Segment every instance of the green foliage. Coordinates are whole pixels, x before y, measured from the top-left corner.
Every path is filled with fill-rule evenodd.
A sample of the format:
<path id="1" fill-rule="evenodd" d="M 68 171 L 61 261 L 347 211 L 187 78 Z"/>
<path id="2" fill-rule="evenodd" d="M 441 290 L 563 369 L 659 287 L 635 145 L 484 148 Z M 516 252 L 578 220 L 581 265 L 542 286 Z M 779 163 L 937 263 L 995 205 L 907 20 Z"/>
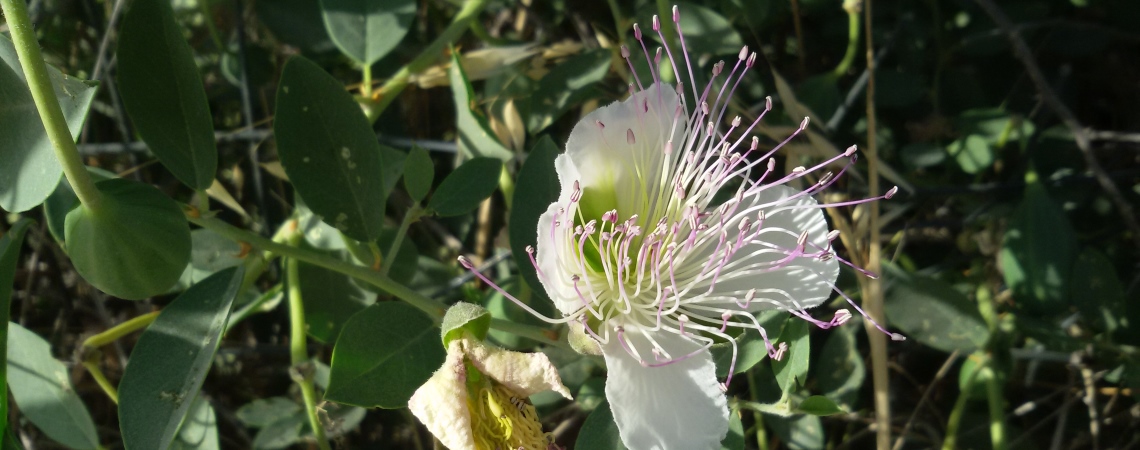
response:
<path id="1" fill-rule="evenodd" d="M 513 207 L 510 213 L 510 245 L 512 253 L 520 258 L 527 256 L 526 247 L 537 245 L 537 233 L 533 232 L 537 227 L 539 218 L 559 196 L 559 183 L 554 166 L 554 161 L 559 153 L 558 146 L 547 136 L 543 136 L 531 149 L 525 164 L 520 169 L 517 176 L 517 184 L 526 189 L 516 189 L 512 203 Z M 529 286 L 539 292 L 542 285 L 533 266 L 527 257 L 526 262 L 518 265 L 520 272 Z"/>
<path id="2" fill-rule="evenodd" d="M 126 299 L 137 300 L 165 292 L 177 282 L 190 260 L 191 236 L 182 212 L 172 200 L 154 187 L 124 179 L 112 179 L 96 183 L 96 187 L 104 195 L 99 210 L 93 210 L 83 205 L 74 208 L 66 216 L 65 241 L 69 243 L 67 251 L 77 271 L 90 283 L 106 293 Z"/>
<path id="3" fill-rule="evenodd" d="M 10 212 L 23 212 L 41 204 L 50 195 L 61 178 L 62 168 L 56 158 L 42 122 L 36 112 L 34 103 L 12 43 L 6 36 L 0 37 L 0 93 L 0 132 L 4 137 L 0 142 L 0 208 Z M 73 136 L 77 136 L 97 90 L 98 83 L 69 77 L 53 67 L 49 67 L 49 75 L 59 104 L 67 120 L 67 125 Z"/>
<path id="4" fill-rule="evenodd" d="M 244 273 L 243 268 L 233 268 L 217 273 L 190 288 L 167 307 L 140 337 L 132 353 L 133 364 L 128 367 L 121 381 L 119 418 L 126 448 L 151 449 L 166 449 L 181 436 L 179 431 L 187 420 L 207 420 L 209 415 L 200 405 L 195 405 L 199 390 L 211 366 L 235 298 L 240 290 Z M 196 433 L 187 429 L 188 436 L 195 434 L 204 438 L 207 429 Z"/>
<path id="5" fill-rule="evenodd" d="M 431 320 L 413 307 L 398 302 L 380 302 L 359 312 L 345 324 L 333 352 L 327 399 L 346 404 L 366 407 L 403 408 L 414 391 L 443 363 L 444 353 Z"/>
<path id="6" fill-rule="evenodd" d="M 465 214 L 474 210 L 481 202 L 492 194 L 498 186 L 499 175 L 502 165 L 500 161 L 493 158 L 479 157 L 466 162 L 445 178 L 437 189 L 428 203 L 427 209 L 440 216 L 455 216 Z"/>
<path id="7" fill-rule="evenodd" d="M 405 188 L 412 199 L 417 202 L 422 201 L 427 195 L 432 185 L 434 177 L 434 164 L 426 150 L 418 146 L 413 146 L 405 160 L 403 178 Z"/>
<path id="8" fill-rule="evenodd" d="M 71 382 L 66 365 L 53 357 L 49 343 L 31 331 L 15 323 L 9 323 L 7 341 L 7 382 L 13 397 L 22 414 L 51 439 L 72 449 L 94 449 L 100 446 L 94 422 Z"/>
<path id="9" fill-rule="evenodd" d="M 626 448 L 621 441 L 617 426 L 608 403 L 603 401 L 587 417 L 583 424 L 574 448 L 578 450 L 625 450 Z"/>
<path id="10" fill-rule="evenodd" d="M 781 360 L 772 360 L 772 368 L 781 390 L 786 393 L 793 391 L 806 380 L 806 376 L 809 368 L 810 358 L 810 337 L 808 333 L 810 325 L 805 321 L 792 317 L 786 320 L 776 341 L 786 343 L 788 347 L 787 352 Z"/>
<path id="11" fill-rule="evenodd" d="M 140 134 L 150 149 L 169 170 L 183 183 L 196 190 L 206 190 L 213 183 L 218 161 L 213 132 L 213 122 L 207 99 L 193 54 L 183 35 L 181 26 L 176 22 L 169 2 L 161 0 L 141 0 L 132 3 L 124 18 L 117 51 L 119 88 L 124 104 Z"/>
<path id="12" fill-rule="evenodd" d="M 27 218 L 15 223 L 11 230 L 0 239 L 0 317 L 3 321 L 0 326 L 0 354 L 8 354 L 8 329 L 11 307 L 12 293 L 20 251 L 26 232 L 31 223 Z M 11 431 L 8 422 L 8 400 L 7 389 L 0 393 L 0 433 L 7 434 Z M 7 386 L 7 364 L 0 364 L 0 385 Z"/>
<path id="13" fill-rule="evenodd" d="M 530 98 L 529 113 L 527 128 L 533 135 L 541 132 L 569 110 L 593 94 L 595 84 L 605 77 L 610 67 L 611 53 L 603 49 L 599 49 L 582 53 L 569 59 L 556 67 L 540 80 L 536 92 Z"/>
<path id="14" fill-rule="evenodd" d="M 383 205 L 387 198 L 386 181 L 382 151 L 369 124 L 343 86 L 317 65 L 297 55 L 284 66 L 278 91 L 274 128 L 282 163 L 294 187 L 308 202 L 310 208 L 326 222 L 353 239 L 369 242 L 378 238 L 384 222 Z"/>
<path id="15" fill-rule="evenodd" d="M 407 33 L 416 9 L 416 2 L 412 0 L 373 1 L 369 0 L 321 0 L 321 11 L 326 29 L 334 42 L 343 53 L 362 65 L 371 65 L 397 46 Z"/>
<path id="16" fill-rule="evenodd" d="M 1027 186 L 1024 198 L 1015 211 L 1003 239 L 1000 260 L 1005 280 L 1021 307 L 1039 314 L 1056 313 L 1058 307 L 1065 303 L 1065 296 L 1068 292 L 1069 274 L 1078 251 L 1076 237 L 1062 210 L 1052 201 L 1041 183 L 1033 181 Z"/>
<path id="17" fill-rule="evenodd" d="M 486 309 L 474 304 L 461 302 L 450 307 L 444 316 L 441 326 L 441 336 L 444 348 L 447 348 L 452 340 L 463 337 L 464 334 L 468 334 L 480 341 L 485 339 L 491 322 L 491 316 Z"/>
<path id="18" fill-rule="evenodd" d="M 492 132 L 486 117 L 475 100 L 471 83 L 456 53 L 452 52 L 451 62 L 448 72 L 448 79 L 451 85 L 456 112 L 457 144 L 461 153 L 465 158 L 484 157 L 496 158 L 505 161 L 513 158 L 513 153 L 499 142 Z"/>
<path id="19" fill-rule="evenodd" d="M 908 337 L 913 338 L 925 345 L 947 352 L 959 351 L 970 352 L 983 346 L 989 337 L 989 330 L 975 303 L 948 284 L 936 279 L 908 273 L 889 266 L 888 273 L 891 277 L 885 300 L 887 315 L 891 322 L 901 328 Z"/>

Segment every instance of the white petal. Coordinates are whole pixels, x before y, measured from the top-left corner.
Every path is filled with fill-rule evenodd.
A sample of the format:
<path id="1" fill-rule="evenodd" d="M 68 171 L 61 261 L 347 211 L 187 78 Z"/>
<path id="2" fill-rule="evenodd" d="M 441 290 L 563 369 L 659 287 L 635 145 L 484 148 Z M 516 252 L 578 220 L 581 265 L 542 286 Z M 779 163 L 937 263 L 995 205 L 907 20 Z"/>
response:
<path id="1" fill-rule="evenodd" d="M 582 305 L 570 277 L 578 272 L 576 263 L 570 260 L 574 255 L 574 247 L 566 242 L 572 234 L 560 228 L 573 225 L 565 223 L 559 225 L 560 229 L 554 230 L 554 221 L 558 220 L 559 208 L 566 208 L 568 201 L 550 204 L 547 211 L 540 216 L 537 228 L 537 240 L 535 260 L 538 266 L 540 280 L 548 296 L 552 300 L 559 311 L 568 315 L 579 309 Z"/>
<path id="2" fill-rule="evenodd" d="M 573 399 L 568 390 L 562 383 L 557 370 L 544 353 L 524 353 L 505 350 L 464 339 L 470 361 L 479 370 L 515 392 L 527 397 L 548 390 L 557 392 L 567 399 Z"/>
<path id="3" fill-rule="evenodd" d="M 742 246 L 726 266 L 737 270 L 722 270 L 711 296 L 733 297 L 741 301 L 749 289 L 757 289 L 756 301 L 749 309 L 754 311 L 776 307 L 771 302 L 778 302 L 782 309 L 812 308 L 826 301 L 832 294 L 831 284 L 838 278 L 839 264 L 835 258 L 824 261 L 814 257 L 798 257 L 785 267 L 777 270 L 763 271 L 767 264 L 786 258 L 785 254 L 773 252 L 760 252 L 767 247 L 755 243 Z M 789 251 L 796 248 L 798 235 L 805 231 L 809 234 L 805 252 L 816 253 L 827 246 L 828 229 L 823 210 L 818 208 L 780 209 L 784 206 L 809 206 L 818 204 L 811 196 L 804 196 L 772 208 L 764 208 L 768 213 L 763 224 L 765 231 L 753 241 L 763 241 Z M 735 216 L 747 216 L 754 221 L 761 206 L 781 201 L 800 192 L 794 189 L 780 184 L 768 188 L 753 199 L 745 198 L 746 206 L 740 207 Z M 730 239 L 735 241 L 739 228 L 730 225 Z M 749 267 L 761 270 L 745 270 Z"/>
<path id="4" fill-rule="evenodd" d="M 583 117 L 572 130 L 566 145 L 566 153 L 580 172 L 580 182 L 587 195 L 594 194 L 595 198 L 587 201 L 600 202 L 607 208 L 615 207 L 626 217 L 643 210 L 647 192 L 656 192 L 666 142 L 673 136 L 678 147 L 688 119 L 683 111 L 674 123 L 680 99 L 670 85 L 656 84 L 643 91 L 638 91 L 629 98 L 597 109 Z M 615 198 L 596 198 L 600 195 L 611 195 Z M 634 143 L 630 144 L 629 134 L 632 134 Z M 588 211 L 600 215 L 600 211 Z"/>
<path id="5" fill-rule="evenodd" d="M 454 340 L 449 346 L 445 363 L 426 383 L 416 390 L 408 403 L 409 410 L 450 450 L 475 450 L 475 444 L 471 429 L 472 425 L 467 403 L 466 372 L 463 361 L 464 357 L 460 340 Z"/>
<path id="6" fill-rule="evenodd" d="M 644 367 L 626 352 L 615 337 L 602 347 L 608 370 L 606 394 L 624 444 L 632 450 L 697 450 L 718 448 L 728 429 L 728 412 L 726 398 L 715 375 L 715 366 L 708 351 L 704 350 L 685 360 L 661 367 Z M 701 346 L 675 334 L 658 332 L 653 338 L 675 357 L 685 355 L 697 350 Z"/>

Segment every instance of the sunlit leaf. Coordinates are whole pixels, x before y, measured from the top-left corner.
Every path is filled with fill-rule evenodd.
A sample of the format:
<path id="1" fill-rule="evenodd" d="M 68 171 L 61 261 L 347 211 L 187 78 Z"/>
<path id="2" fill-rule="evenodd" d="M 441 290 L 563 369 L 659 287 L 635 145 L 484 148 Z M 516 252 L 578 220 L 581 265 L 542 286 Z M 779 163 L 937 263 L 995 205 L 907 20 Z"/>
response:
<path id="1" fill-rule="evenodd" d="M 408 31 L 416 9 L 416 0 L 321 0 L 321 10 L 326 29 L 334 42 L 343 53 L 362 65 L 370 65 L 384 56 L 399 44 Z"/>
<path id="2" fill-rule="evenodd" d="M 948 284 L 937 279 L 908 273 L 887 264 L 887 287 L 885 295 L 885 310 L 891 323 L 903 330 L 904 334 L 927 346 L 947 352 L 957 350 L 969 352 L 984 345 L 989 335 L 989 330 L 975 303 Z"/>
<path id="3" fill-rule="evenodd" d="M 473 89 L 457 56 L 453 51 L 448 75 L 451 85 L 456 111 L 457 142 L 461 153 L 465 158 L 482 157 L 490 157 L 506 161 L 513 157 L 513 153 L 499 142 L 492 131 L 485 115 L 474 98 Z"/>
<path id="4" fill-rule="evenodd" d="M 74 449 L 94 449 L 99 447 L 99 440 L 91 416 L 71 384 L 68 367 L 53 357 L 49 343 L 31 331 L 15 323 L 9 323 L 7 344 L 8 386 L 21 413 L 45 434 L 53 440 Z"/>
<path id="5" fill-rule="evenodd" d="M 1063 312 L 1062 306 L 1066 301 L 1070 271 L 1077 254 L 1076 238 L 1067 218 L 1063 212 L 1049 197 L 1043 185 L 1038 182 L 1032 182 L 1026 187 L 1024 197 L 1010 221 L 1004 237 L 999 259 L 1006 284 L 1010 287 L 1019 305 L 1035 313 L 1053 315 Z"/>
<path id="6" fill-rule="evenodd" d="M 597 83 L 608 74 L 612 53 L 605 49 L 596 49 L 572 57 L 554 68 L 540 80 L 537 90 L 530 98 L 529 114 L 527 121 L 527 129 L 533 134 L 540 132 L 577 104 L 590 97 Z"/>

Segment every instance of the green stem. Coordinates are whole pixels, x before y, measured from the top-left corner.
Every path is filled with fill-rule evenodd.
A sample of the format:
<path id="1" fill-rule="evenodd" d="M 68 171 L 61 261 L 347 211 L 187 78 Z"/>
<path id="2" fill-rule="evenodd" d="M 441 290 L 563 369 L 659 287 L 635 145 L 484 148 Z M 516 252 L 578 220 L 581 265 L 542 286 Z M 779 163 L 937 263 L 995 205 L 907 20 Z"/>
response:
<path id="1" fill-rule="evenodd" d="M 489 0 L 467 0 L 459 11 L 454 17 L 452 23 L 426 48 L 417 57 L 402 68 L 385 82 L 379 89 L 380 97 L 374 107 L 370 118 L 374 121 L 400 93 L 407 85 L 411 75 L 422 71 L 429 67 L 437 61 L 441 52 L 449 45 L 459 38 L 462 33 L 467 30 L 469 24 L 486 5 Z"/>
<path id="2" fill-rule="evenodd" d="M 0 0 L 0 4 L 9 27 L 12 39 L 39 115 L 67 179 L 84 207 L 93 211 L 98 210 L 101 204 L 102 197 L 85 168 L 56 96 L 35 35 L 34 27 L 29 17 L 27 7 L 24 0 Z"/>
<path id="3" fill-rule="evenodd" d="M 333 257 L 314 251 L 282 244 L 245 230 L 240 229 L 214 217 L 195 217 L 187 216 L 188 221 L 203 228 L 209 229 L 232 240 L 244 242 L 261 251 L 266 251 L 287 258 L 292 258 L 352 277 L 375 286 L 389 293 L 428 314 L 438 324 L 448 306 L 443 303 L 427 297 L 368 268 L 345 262 Z M 491 328 L 531 339 L 546 344 L 566 349 L 570 348 L 568 344 L 547 334 L 551 331 L 544 328 L 501 320 L 493 320 Z"/>
<path id="4" fill-rule="evenodd" d="M 964 385 L 967 390 L 960 393 L 957 399 L 947 422 L 945 437 L 941 449 L 944 450 L 955 450 L 957 447 L 956 443 L 958 430 L 967 404 L 971 395 L 969 391 L 981 372 L 990 363 L 988 358 L 983 361 L 972 371 Z"/>
<path id="5" fill-rule="evenodd" d="M 367 101 L 371 102 L 372 92 L 373 92 L 372 79 L 372 68 L 370 64 L 368 65 L 363 65 L 361 69 L 362 71 L 362 75 L 361 94 Z"/>
<path id="6" fill-rule="evenodd" d="M 82 364 L 96 382 L 98 386 L 102 389 L 112 402 L 118 405 L 119 399 L 117 388 L 106 378 L 99 365 L 99 352 L 92 352 L 92 356 L 84 360 Z"/>
<path id="7" fill-rule="evenodd" d="M 90 337 L 83 342 L 83 347 L 94 349 L 111 343 L 121 338 L 126 335 L 144 328 L 153 322 L 159 316 L 160 310 L 138 316 L 123 322 L 105 331 Z"/>
<path id="8" fill-rule="evenodd" d="M 847 8 L 849 26 L 848 43 L 844 57 L 832 72 L 832 76 L 837 78 L 845 74 L 850 68 L 854 61 L 857 54 L 860 30 L 860 16 L 859 12 L 853 8 Z"/>
<path id="9" fill-rule="evenodd" d="M 990 429 L 991 441 L 993 450 L 1007 450 L 1004 417 L 1004 410 L 1002 389 L 999 378 L 992 367 L 985 367 L 988 372 L 986 379 L 987 396 L 990 419 Z"/>
<path id="10" fill-rule="evenodd" d="M 386 264 L 382 264 L 380 271 L 381 275 L 386 277 L 392 267 L 396 262 L 396 256 L 405 238 L 410 225 L 422 217 L 424 211 L 418 202 L 407 211 L 401 223 L 386 255 L 388 255 L 388 260 Z"/>
<path id="11" fill-rule="evenodd" d="M 288 288 L 288 297 L 291 329 L 290 346 L 292 369 L 298 372 L 293 377 L 300 387 L 309 421 L 318 445 L 321 450 L 330 450 L 327 437 L 316 411 L 317 395 L 313 382 L 313 373 L 312 364 L 307 353 L 307 339 L 305 315 L 299 275 L 299 262 L 297 258 L 289 257 L 286 261 L 286 281 Z M 298 245 L 303 237 L 298 233 L 289 239 L 292 246 Z"/>
<path id="12" fill-rule="evenodd" d="M 764 423 L 763 414 L 758 411 L 753 411 L 756 433 L 757 444 L 760 450 L 768 450 L 769 446 Z M 758 403 L 759 398 L 758 385 L 755 378 L 755 372 L 750 370 L 746 372 L 746 377 L 748 384 L 751 401 Z"/>

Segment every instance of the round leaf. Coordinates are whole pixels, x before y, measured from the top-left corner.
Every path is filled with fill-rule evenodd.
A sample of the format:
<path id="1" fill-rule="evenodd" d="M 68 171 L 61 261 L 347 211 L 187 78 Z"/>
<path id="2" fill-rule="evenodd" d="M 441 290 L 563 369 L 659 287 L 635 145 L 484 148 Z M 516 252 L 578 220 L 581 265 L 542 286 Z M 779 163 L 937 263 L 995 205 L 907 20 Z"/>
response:
<path id="1" fill-rule="evenodd" d="M 479 157 L 466 162 L 445 178 L 436 190 L 428 204 L 428 208 L 440 216 L 453 216 L 465 214 L 477 208 L 480 203 L 494 192 L 497 187 L 502 165 L 499 160 L 493 158 Z"/>
<path id="2" fill-rule="evenodd" d="M 441 327 L 441 333 L 444 347 L 446 348 L 451 340 L 458 338 L 465 332 L 470 334 L 479 340 L 485 339 L 491 323 L 491 314 L 481 306 L 465 302 L 459 302 L 449 308 L 444 316 Z"/>
<path id="3" fill-rule="evenodd" d="M 385 181 L 380 144 L 359 107 L 345 90 L 343 85 L 315 64 L 300 56 L 295 56 L 286 63 L 278 90 L 274 129 L 281 161 L 290 180 L 312 210 L 326 222 L 356 240 L 369 242 L 378 238 L 384 221 Z"/>
<path id="4" fill-rule="evenodd" d="M 220 272 L 193 286 L 167 306 L 140 337 L 131 354 L 131 363 L 127 368 L 120 383 L 120 397 L 119 420 L 126 449 L 167 449 L 178 435 L 210 367 L 228 319 L 233 301 L 240 289 L 245 269 L 238 267 Z"/>
<path id="5" fill-rule="evenodd" d="M 330 378 L 326 398 L 336 402 L 365 407 L 402 408 L 417 388 L 425 382 L 444 362 L 445 353 L 438 340 L 438 331 L 431 319 L 410 305 L 398 302 L 382 302 L 371 306 L 354 315 L 343 327 L 333 351 Z"/>
<path id="6" fill-rule="evenodd" d="M 955 141 L 946 147 L 947 151 L 957 162 L 963 171 L 967 173 L 974 174 L 988 169 L 994 163 L 994 155 L 993 150 L 987 142 L 985 138 L 976 134 L 970 134 L 963 138 Z"/>
<path id="7" fill-rule="evenodd" d="M 0 88 L 0 136 L 5 136 L 0 141 L 0 208 L 10 212 L 22 212 L 41 204 L 50 195 L 61 178 L 62 170 L 37 111 L 17 58 L 12 42 L 4 36 L 0 35 Z M 48 66 L 48 73 L 61 108 L 73 137 L 79 133 L 97 89 L 97 83 L 66 76 L 53 67 Z"/>
<path id="8" fill-rule="evenodd" d="M 407 33 L 416 9 L 416 0 L 321 0 L 321 10 L 325 26 L 334 43 L 343 53 L 362 65 L 371 65 L 396 47 Z"/>
<path id="9" fill-rule="evenodd" d="M 175 21 L 171 3 L 165 0 L 139 0 L 132 3 L 123 20 L 117 53 L 119 90 L 125 107 L 139 134 L 158 159 L 183 183 L 196 190 L 208 189 L 213 182 L 217 166 L 217 151 L 213 130 L 213 122 L 207 98 L 192 50 L 183 36 L 183 28 Z"/>
<path id="10" fill-rule="evenodd" d="M 177 282 L 190 260 L 191 244 L 190 231 L 182 212 L 172 200 L 154 187 L 123 179 L 113 179 L 95 183 L 104 200 L 96 211 L 82 205 L 72 210 L 66 217 L 65 238 L 68 253 L 79 274 L 100 290 L 120 298 L 136 300 L 165 292 Z"/>

